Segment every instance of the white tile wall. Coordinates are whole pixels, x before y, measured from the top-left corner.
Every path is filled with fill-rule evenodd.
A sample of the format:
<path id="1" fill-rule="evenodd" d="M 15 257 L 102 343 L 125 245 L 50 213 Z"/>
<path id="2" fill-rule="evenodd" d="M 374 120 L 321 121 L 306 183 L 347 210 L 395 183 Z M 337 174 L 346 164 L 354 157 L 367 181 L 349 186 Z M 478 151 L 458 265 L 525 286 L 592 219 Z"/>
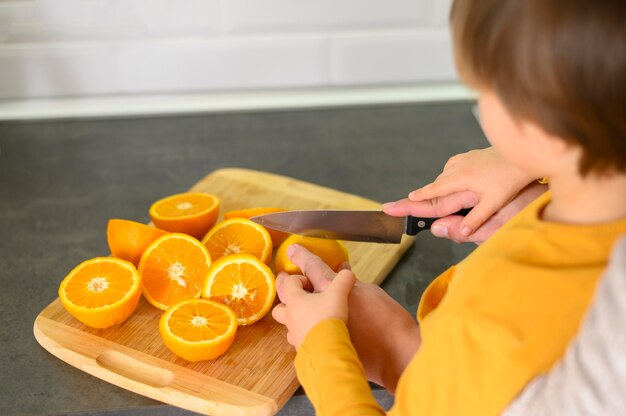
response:
<path id="1" fill-rule="evenodd" d="M 16 24 L 34 19 L 34 7 L 30 4 L 26 2 L 0 2 L 0 40 L 4 42 L 14 28 Z"/>
<path id="2" fill-rule="evenodd" d="M 151 36 L 208 36 L 218 34 L 220 22 L 220 15 L 219 0 L 167 0 L 132 0 L 133 15 L 137 18 L 137 23 L 144 27 Z M 123 4 L 129 0 L 121 0 Z"/>
<path id="3" fill-rule="evenodd" d="M 198 92 L 295 87 L 327 87 L 374 84 L 456 82 L 446 25 L 450 0 L 183 0 L 0 0 L 0 99 L 17 98 L 172 92 Z"/>
<path id="4" fill-rule="evenodd" d="M 328 83 L 327 45 L 329 40 L 324 36 L 296 36 L 284 37 L 234 37 L 197 41 L 175 41 L 155 43 L 144 42 L 129 44 L 120 49 L 119 60 L 119 74 L 123 91 L 129 93 L 166 92 L 208 90 L 277 88 L 284 87 L 324 85 Z"/>
<path id="5" fill-rule="evenodd" d="M 383 1 L 365 0 L 227 0 L 223 2 L 225 26 L 228 30 L 236 32 L 250 32 L 263 33 L 272 31 L 289 32 L 347 31 L 357 29 L 370 29 L 408 27 L 417 27 L 427 25 L 433 12 L 433 6 L 436 1 L 422 0 L 389 0 Z"/>
<path id="6" fill-rule="evenodd" d="M 80 95 L 111 94 L 119 92 L 119 80 L 115 77 L 114 44 L 94 44 L 84 43 L 79 45 L 34 45 L 4 46 L 0 48 L 0 97 L 5 98 Z"/>
<path id="7" fill-rule="evenodd" d="M 126 40 L 164 38 L 189 36 L 208 37 L 218 34 L 221 19 L 220 15 L 219 0 L 185 0 L 183 8 L 178 0 L 110 0 L 106 1 L 84 0 L 24 0 L 7 4 L 0 2 L 0 19 L 5 18 L 4 29 L 6 33 L 4 43 L 40 42 L 45 43 L 73 41 L 78 42 L 98 40 Z"/>
<path id="8" fill-rule="evenodd" d="M 434 81 L 440 81 L 453 79 L 455 75 L 454 68 L 449 46 L 449 38 L 448 31 L 441 29 L 394 31 L 386 32 L 334 35 L 332 39 L 331 56 L 331 78 L 334 84 L 351 84 L 384 83 L 391 79 L 397 82 L 410 82 L 419 79 Z"/>
<path id="9" fill-rule="evenodd" d="M 436 0 L 431 3 L 432 5 L 431 24 L 436 27 L 445 28 L 447 27 L 449 19 L 449 14 L 452 2 L 452 0 Z"/>

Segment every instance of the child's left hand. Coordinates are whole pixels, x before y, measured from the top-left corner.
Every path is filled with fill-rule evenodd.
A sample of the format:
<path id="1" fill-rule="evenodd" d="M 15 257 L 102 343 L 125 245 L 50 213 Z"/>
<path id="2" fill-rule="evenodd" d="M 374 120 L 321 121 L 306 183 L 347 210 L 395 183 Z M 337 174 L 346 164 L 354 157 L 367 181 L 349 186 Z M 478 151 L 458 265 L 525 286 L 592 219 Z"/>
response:
<path id="1" fill-rule="evenodd" d="M 305 289 L 310 289 L 310 283 L 306 277 L 282 273 L 277 276 L 283 286 L 281 299 L 282 303 L 276 306 L 271 313 L 274 319 L 288 328 L 287 339 L 289 343 L 298 348 L 309 331 L 318 323 L 326 319 L 335 318 L 348 322 L 348 297 L 356 281 L 354 274 L 349 270 L 342 270 L 323 288 L 315 288 L 315 293 Z M 303 271 L 305 275 L 319 273 L 324 265 L 319 258 L 305 250 L 299 250 L 297 255 L 303 258 L 292 259 Z M 288 256 L 291 256 L 297 247 L 293 245 L 288 248 Z"/>

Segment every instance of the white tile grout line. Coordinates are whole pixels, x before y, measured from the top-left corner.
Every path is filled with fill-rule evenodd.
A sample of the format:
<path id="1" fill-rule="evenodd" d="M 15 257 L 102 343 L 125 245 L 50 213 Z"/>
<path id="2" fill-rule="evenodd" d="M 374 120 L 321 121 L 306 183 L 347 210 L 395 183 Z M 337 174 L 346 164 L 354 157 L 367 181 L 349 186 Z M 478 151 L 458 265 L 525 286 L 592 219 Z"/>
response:
<path id="1" fill-rule="evenodd" d="M 451 101 L 475 99 L 475 94 L 458 83 L 447 84 L 403 85 L 368 87 L 314 88 L 294 90 L 238 91 L 190 94 L 110 96 L 12 100 L 0 100 L 0 121 L 75 118 L 148 116 L 153 115 L 269 110 L 317 108 L 349 106 Z"/>

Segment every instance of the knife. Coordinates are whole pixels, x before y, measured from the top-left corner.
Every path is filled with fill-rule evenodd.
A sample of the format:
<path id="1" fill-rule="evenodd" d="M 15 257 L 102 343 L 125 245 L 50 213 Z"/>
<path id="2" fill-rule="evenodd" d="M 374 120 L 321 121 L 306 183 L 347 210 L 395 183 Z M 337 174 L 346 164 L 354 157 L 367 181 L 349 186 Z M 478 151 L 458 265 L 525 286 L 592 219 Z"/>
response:
<path id="1" fill-rule="evenodd" d="M 265 214 L 249 218 L 253 221 L 265 227 L 280 231 L 314 237 L 340 240 L 382 243 L 400 243 L 403 234 L 414 236 L 419 232 L 430 228 L 438 218 L 416 217 L 412 216 L 400 217 L 387 215 L 383 211 L 369 210 L 299 210 Z M 450 215 L 467 215 L 472 208 L 467 208 Z"/>

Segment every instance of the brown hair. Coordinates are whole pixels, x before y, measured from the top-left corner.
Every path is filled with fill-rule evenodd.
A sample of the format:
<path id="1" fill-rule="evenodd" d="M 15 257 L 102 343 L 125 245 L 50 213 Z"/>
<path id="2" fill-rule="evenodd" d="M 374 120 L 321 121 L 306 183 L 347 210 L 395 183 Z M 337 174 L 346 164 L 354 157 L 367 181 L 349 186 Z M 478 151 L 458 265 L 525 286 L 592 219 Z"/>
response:
<path id="1" fill-rule="evenodd" d="M 454 0 L 451 13 L 451 24 L 456 63 L 462 78 L 471 86 L 489 88 L 497 94 L 513 116 L 535 122 L 548 132 L 582 148 L 580 173 L 615 171 L 626 173 L 626 0 Z"/>

